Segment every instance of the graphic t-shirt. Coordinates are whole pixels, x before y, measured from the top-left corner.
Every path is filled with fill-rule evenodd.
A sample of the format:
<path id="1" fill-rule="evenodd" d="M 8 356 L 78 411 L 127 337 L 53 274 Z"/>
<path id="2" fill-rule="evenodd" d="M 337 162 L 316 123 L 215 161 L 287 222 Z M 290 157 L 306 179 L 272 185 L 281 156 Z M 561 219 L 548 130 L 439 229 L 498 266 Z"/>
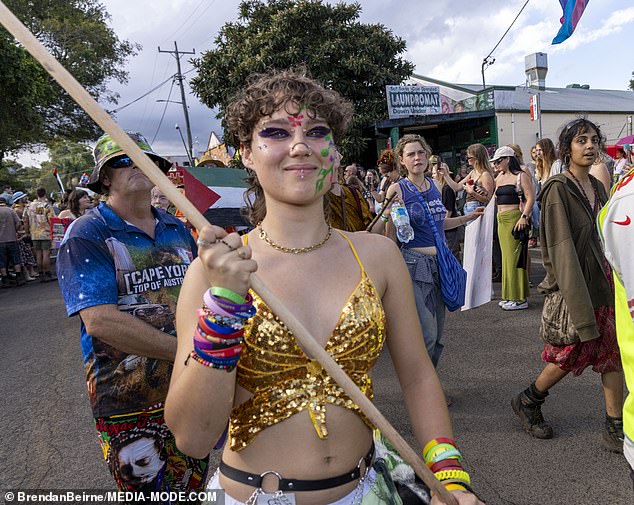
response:
<path id="1" fill-rule="evenodd" d="M 175 336 L 175 312 L 178 295 L 186 272 L 197 253 L 197 247 L 190 233 L 180 221 L 164 212 L 153 209 L 156 220 L 154 240 L 136 227 L 124 221 L 102 202 L 98 208 L 89 211 L 71 224 L 60 247 L 57 259 L 57 274 L 69 317 L 78 314 L 81 310 L 95 305 L 116 304 L 119 310 L 141 319 L 164 332 Z M 81 325 L 81 343 L 89 395 L 95 417 L 103 417 L 138 410 L 165 400 L 172 368 L 170 362 L 125 353 L 88 334 L 82 320 Z"/>
<path id="2" fill-rule="evenodd" d="M 399 184 L 402 191 L 403 199 L 409 215 L 411 225 L 414 231 L 414 239 L 403 245 L 406 248 L 426 247 L 435 246 L 436 242 L 432 228 L 430 228 L 426 210 L 424 205 L 426 201 L 440 237 L 444 239 L 444 221 L 447 211 L 442 201 L 442 197 L 434 182 L 430 178 L 426 178 L 429 188 L 428 190 L 421 193 L 408 179 L 400 179 Z M 421 194 L 423 198 L 421 201 Z"/>
<path id="3" fill-rule="evenodd" d="M 31 238 L 34 240 L 51 240 L 50 223 L 49 219 L 55 215 L 54 210 L 50 203 L 46 201 L 37 200 L 30 203 L 26 210 L 29 221 L 29 226 Z"/>

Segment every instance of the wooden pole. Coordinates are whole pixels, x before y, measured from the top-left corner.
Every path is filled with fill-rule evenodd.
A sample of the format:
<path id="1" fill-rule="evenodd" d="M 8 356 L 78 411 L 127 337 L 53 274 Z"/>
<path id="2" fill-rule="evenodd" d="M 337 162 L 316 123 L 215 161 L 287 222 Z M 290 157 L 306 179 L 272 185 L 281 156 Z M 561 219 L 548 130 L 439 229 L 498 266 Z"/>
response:
<path id="1" fill-rule="evenodd" d="M 5 5 L 0 0 L 0 22 L 69 94 L 104 131 L 109 134 L 144 173 L 188 219 L 199 230 L 209 223 L 190 201 L 179 191 L 154 163 L 100 106 L 71 74 L 60 64 Z M 325 350 L 321 347 L 304 327 L 272 293 L 256 274 L 251 274 L 251 286 L 278 317 L 283 320 L 301 346 L 318 361 L 321 365 L 359 407 L 366 416 L 386 437 L 405 461 L 413 467 L 416 473 L 435 494 L 447 505 L 458 505 L 455 499 L 434 476 L 413 450 Z"/>
<path id="2" fill-rule="evenodd" d="M 379 212 L 374 218 L 368 226 L 367 225 L 366 231 L 370 232 L 378 220 L 383 214 L 392 201 L 396 197 L 397 193 L 396 192 L 386 201 L 384 201 L 380 211 Z"/>

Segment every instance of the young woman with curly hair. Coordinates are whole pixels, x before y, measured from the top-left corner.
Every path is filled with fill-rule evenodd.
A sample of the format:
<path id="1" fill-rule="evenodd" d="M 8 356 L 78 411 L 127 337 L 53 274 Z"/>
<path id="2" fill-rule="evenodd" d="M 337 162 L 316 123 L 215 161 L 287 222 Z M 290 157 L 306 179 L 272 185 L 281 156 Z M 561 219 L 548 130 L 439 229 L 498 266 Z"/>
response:
<path id="1" fill-rule="evenodd" d="M 431 155 L 431 148 L 422 136 L 409 134 L 402 137 L 394 150 L 406 176 L 389 187 L 387 194 L 388 199 L 395 193 L 397 200 L 403 201 L 408 212 L 414 235 L 412 240 L 402 245 L 401 251 L 407 265 L 413 285 L 417 311 L 427 350 L 434 366 L 438 364 L 444 345 L 442 341 L 445 315 L 445 305 L 441 294 L 435 237 L 427 215 L 429 211 L 439 234 L 445 241 L 445 230 L 451 230 L 482 215 L 483 206 L 469 215 L 454 217 L 447 217 L 447 209 L 443 206 L 440 184 L 432 178 L 432 169 L 429 159 Z M 396 234 L 393 224 L 388 222 L 388 235 L 396 242 Z"/>
<path id="2" fill-rule="evenodd" d="M 408 386 L 405 399 L 420 447 L 439 437 L 452 439 L 451 426 L 440 385 L 424 347 L 406 267 L 393 243 L 381 235 L 332 231 L 325 220 L 323 200 L 334 178 L 336 145 L 344 136 L 353 109 L 340 95 L 295 70 L 266 75 L 246 87 L 227 110 L 227 125 L 239 140 L 243 163 L 253 174 L 259 200 L 253 203 L 252 218 L 257 227 L 245 237 L 227 233 L 221 228 L 209 225 L 200 231 L 199 256 L 188 270 L 179 301 L 177 317 L 178 348 L 166 408 L 166 420 L 183 452 L 193 455 L 206 455 L 229 426 L 220 468 L 208 484 L 210 489 L 224 488 L 227 505 L 257 502 L 262 492 L 275 493 L 278 501 L 301 505 L 387 503 L 385 478 L 373 469 L 373 437 L 371 425 L 347 395 L 300 346 L 292 333 L 250 286 L 250 274 L 257 269 L 259 277 L 371 398 L 370 372 L 385 341 L 388 345 L 399 379 Z M 461 505 L 481 503 L 461 485 L 451 490 Z M 443 457 L 445 446 L 435 449 Z"/>

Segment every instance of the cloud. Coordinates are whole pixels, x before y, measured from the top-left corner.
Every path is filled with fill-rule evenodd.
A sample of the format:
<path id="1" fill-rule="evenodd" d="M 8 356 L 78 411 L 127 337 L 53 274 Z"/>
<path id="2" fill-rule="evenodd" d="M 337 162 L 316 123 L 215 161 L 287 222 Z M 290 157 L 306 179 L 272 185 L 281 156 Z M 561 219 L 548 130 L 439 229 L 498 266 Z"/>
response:
<path id="1" fill-rule="evenodd" d="M 128 85 L 111 84 L 111 88 L 121 94 L 120 106 L 139 97 L 166 79 L 177 71 L 175 56 L 167 53 L 159 53 L 158 48 L 164 51 L 174 51 L 174 41 L 177 41 L 179 51 L 195 51 L 196 55 L 182 55 L 181 66 L 186 79 L 185 86 L 186 98 L 194 145 L 197 141 L 202 150 L 206 144 L 211 130 L 215 130 L 218 135 L 222 135 L 220 124 L 215 118 L 215 113 L 201 103 L 190 91 L 188 80 L 195 75 L 189 61 L 211 47 L 213 40 L 224 23 L 236 16 L 238 1 L 175 0 L 158 2 L 119 0 L 102 0 L 112 18 L 112 24 L 119 37 L 142 44 L 143 48 L 139 55 L 131 59 L 128 66 L 130 77 Z M 153 147 L 164 154 L 185 155 L 185 150 L 179 134 L 174 125 L 178 123 L 187 143 L 184 114 L 181 103 L 181 95 L 178 83 L 167 82 L 162 87 L 141 100 L 118 113 L 117 120 L 124 129 L 142 132 L 150 141 L 155 137 Z M 170 99 L 169 103 L 156 101 Z"/>
<path id="2" fill-rule="evenodd" d="M 634 6 L 612 13 L 598 28 L 590 29 L 587 25 L 579 26 L 571 38 L 563 44 L 553 47 L 554 52 L 568 52 L 596 41 L 600 39 L 610 37 L 617 33 L 621 32 L 626 26 L 634 21 Z"/>
<path id="3" fill-rule="evenodd" d="M 590 2 L 573 36 L 559 46 L 550 44 L 560 27 L 561 8 L 557 0 L 531 0 L 494 53 L 495 63 L 485 70 L 486 83 L 513 85 L 524 84 L 524 56 L 537 52 L 547 52 L 550 67 L 546 84 L 559 87 L 572 82 L 590 83 L 593 88 L 624 89 L 631 78 L 632 68 L 607 56 L 616 53 L 627 53 L 634 28 L 634 7 L 623 8 L 622 0 L 594 0 Z M 363 0 L 361 22 L 382 24 L 407 42 L 407 51 L 405 57 L 414 63 L 416 73 L 450 82 L 476 84 L 482 82 L 481 69 L 482 59 L 492 51 L 525 2 L 502 2 L 498 0 L 434 0 Z M 196 50 L 196 57 L 211 48 L 221 26 L 238 18 L 239 0 L 102 0 L 112 19 L 111 25 L 120 38 L 143 44 L 143 51 L 129 62 L 130 82 L 126 85 L 112 83 L 110 87 L 121 94 L 120 104 L 124 104 L 144 94 L 176 71 L 175 58 L 156 49 L 171 50 L 176 39 L 180 50 Z M 174 124 L 179 123 L 185 136 L 182 105 L 174 103 L 156 103 L 168 98 L 170 82 L 155 92 L 119 113 L 116 120 L 125 128 L 142 132 L 150 141 L 155 134 L 164 110 L 165 115 L 154 144 L 157 151 L 167 154 L 184 154 L 182 143 Z M 214 112 L 200 103 L 186 88 L 192 132 L 203 149 L 213 128 L 220 137 L 222 133 Z M 169 100 L 180 101 L 180 92 L 174 84 Z M 181 60 L 184 72 L 191 68 L 188 57 Z"/>

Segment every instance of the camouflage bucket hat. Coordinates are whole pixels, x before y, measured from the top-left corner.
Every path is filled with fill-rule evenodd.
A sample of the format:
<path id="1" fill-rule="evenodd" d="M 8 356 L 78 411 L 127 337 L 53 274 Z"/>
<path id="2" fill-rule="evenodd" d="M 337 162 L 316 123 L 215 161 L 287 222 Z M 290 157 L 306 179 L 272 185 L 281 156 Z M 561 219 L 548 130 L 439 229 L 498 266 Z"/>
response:
<path id="1" fill-rule="evenodd" d="M 93 155 L 95 160 L 95 166 L 87 184 L 87 188 L 98 193 L 102 193 L 102 189 L 100 180 L 101 170 L 110 159 L 126 154 L 123 150 L 108 134 L 105 134 L 98 139 L 93 151 Z M 148 155 L 154 160 L 159 160 L 159 167 L 163 173 L 167 173 L 172 164 L 170 161 L 156 154 L 152 149 L 145 137 L 139 133 L 130 132 L 126 132 L 142 151 Z"/>

